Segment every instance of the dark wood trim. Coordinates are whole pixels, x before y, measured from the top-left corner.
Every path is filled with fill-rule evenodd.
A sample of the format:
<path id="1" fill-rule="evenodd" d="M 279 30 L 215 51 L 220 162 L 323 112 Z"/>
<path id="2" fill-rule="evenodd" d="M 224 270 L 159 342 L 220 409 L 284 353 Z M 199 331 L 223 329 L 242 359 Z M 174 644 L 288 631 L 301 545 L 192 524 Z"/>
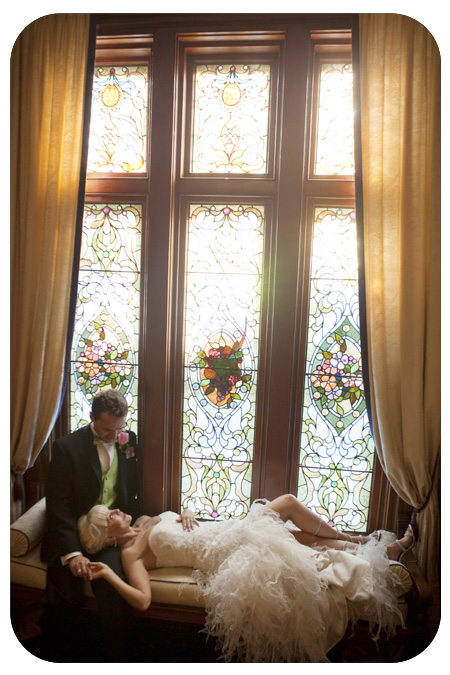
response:
<path id="1" fill-rule="evenodd" d="M 270 352 L 267 356 L 267 367 L 265 378 L 264 430 L 261 440 L 261 460 L 263 465 L 259 487 L 255 486 L 257 496 L 271 498 L 289 491 L 293 443 L 293 401 L 295 397 L 295 372 L 297 357 L 297 345 L 295 341 L 298 274 L 298 264 L 301 248 L 301 217 L 303 196 L 301 186 L 301 181 L 304 152 L 304 134 L 287 133 L 286 129 L 303 129 L 305 122 L 307 69 L 299 69 L 298 65 L 308 61 L 309 33 L 305 26 L 296 23 L 287 29 L 283 57 L 284 73 L 280 82 L 282 99 L 282 105 L 279 115 L 279 150 L 274 222 L 276 237 L 273 247 L 272 276 L 272 314 L 268 323 L 270 334 Z"/>
<path id="2" fill-rule="evenodd" d="M 124 14 L 106 13 L 98 14 L 98 35 L 125 38 L 130 35 L 137 36 L 144 34 L 152 34 L 161 29 L 171 29 L 183 34 L 202 37 L 209 40 L 220 40 L 221 36 L 231 31 L 235 33 L 241 31 L 246 41 L 249 33 L 257 36 L 259 31 L 275 31 L 286 30 L 294 24 L 301 24 L 306 26 L 317 34 L 327 31 L 332 31 L 330 38 L 335 39 L 351 28 L 352 14 L 346 13 L 254 13 L 192 13 L 180 14 L 148 13 Z"/>
<path id="3" fill-rule="evenodd" d="M 98 19 L 99 64 L 122 58 L 131 63 L 148 62 L 151 68 L 149 158 L 149 175 L 124 177 L 90 176 L 87 181 L 87 199 L 120 198 L 145 204 L 142 246 L 142 277 L 139 406 L 139 439 L 145 512 L 155 513 L 168 509 L 176 510 L 180 478 L 178 449 L 180 445 L 181 414 L 182 338 L 180 323 L 184 304 L 178 277 L 183 255 L 183 208 L 189 199 L 244 200 L 268 205 L 269 237 L 266 244 L 264 301 L 260 364 L 258 406 L 252 495 L 271 498 L 286 491 L 296 492 L 299 448 L 301 400 L 304 382 L 305 331 L 309 289 L 307 270 L 311 233 L 306 211 L 312 199 L 353 200 L 353 181 L 318 178 L 309 174 L 311 108 L 313 63 L 332 54 L 347 52 L 352 15 L 296 14 L 256 14 L 225 16 L 196 14 L 99 14 Z M 276 59 L 278 100 L 271 122 L 273 135 L 272 158 L 267 177 L 230 178 L 190 175 L 184 161 L 183 129 L 188 118 L 184 100 L 187 83 L 185 65 L 191 60 L 229 51 L 231 45 Z M 307 133 L 288 133 L 306 126 Z M 374 503 L 378 514 L 381 501 Z M 67 431 L 67 417 L 62 426 Z"/>
<path id="4" fill-rule="evenodd" d="M 150 166 L 147 258 L 146 262 L 147 274 L 146 280 L 147 294 L 146 303 L 142 309 L 142 321 L 145 326 L 145 337 L 142 347 L 141 390 L 145 398 L 141 401 L 139 438 L 142 450 L 143 502 L 144 513 L 157 513 L 169 509 L 170 468 L 168 458 L 170 454 L 170 433 L 168 413 L 171 387 L 170 362 L 172 347 L 170 340 L 169 321 L 171 301 L 170 276 L 168 270 L 172 255 L 173 223 L 173 142 L 175 98 L 173 80 L 175 57 L 176 36 L 172 30 L 162 28 L 154 35 L 153 48 L 156 55 L 153 60 L 152 105 L 151 118 L 152 122 L 151 141 L 152 162 Z"/>
<path id="5" fill-rule="evenodd" d="M 352 59 L 351 31 L 345 34 L 330 44 L 330 37 L 314 33 L 311 37 L 311 52 L 310 59 L 312 63 L 311 89 L 309 115 L 309 142 L 308 165 L 306 169 L 307 183 L 307 188 L 313 185 L 313 190 L 317 190 L 322 181 L 326 182 L 323 189 L 329 194 L 330 189 L 336 190 L 340 194 L 343 188 L 339 183 L 345 182 L 349 183 L 348 189 L 349 193 L 354 193 L 354 176 L 349 174 L 339 175 L 324 175 L 315 173 L 314 167 L 317 148 L 319 99 L 320 91 L 320 76 L 322 64 L 333 62 L 341 63 L 346 62 L 351 63 Z M 332 188 L 332 182 L 339 184 Z"/>

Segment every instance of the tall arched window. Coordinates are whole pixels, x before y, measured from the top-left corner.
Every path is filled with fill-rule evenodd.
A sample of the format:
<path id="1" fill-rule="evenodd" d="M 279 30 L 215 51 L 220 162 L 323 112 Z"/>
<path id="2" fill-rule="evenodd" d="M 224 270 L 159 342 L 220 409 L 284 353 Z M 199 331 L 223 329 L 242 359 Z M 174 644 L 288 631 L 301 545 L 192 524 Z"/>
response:
<path id="1" fill-rule="evenodd" d="M 243 518 L 254 498 L 293 492 L 324 518 L 347 530 L 367 530 L 375 451 L 368 427 L 359 342 L 354 177 L 351 35 L 349 16 L 281 15 L 254 17 L 250 30 L 235 19 L 167 16 L 164 21 L 134 14 L 125 19 L 100 15 L 76 328 L 73 342 L 71 388 L 71 427 L 85 421 L 92 395 L 103 386 L 117 387 L 130 400 L 130 422 L 140 437 L 144 503 L 149 512 L 188 505 L 204 518 Z"/>

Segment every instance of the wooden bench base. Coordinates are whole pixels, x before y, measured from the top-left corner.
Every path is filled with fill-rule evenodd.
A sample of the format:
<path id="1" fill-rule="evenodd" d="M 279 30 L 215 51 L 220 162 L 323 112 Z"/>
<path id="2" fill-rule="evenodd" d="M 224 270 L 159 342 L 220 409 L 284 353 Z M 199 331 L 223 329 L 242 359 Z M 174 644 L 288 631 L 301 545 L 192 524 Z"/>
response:
<path id="1" fill-rule="evenodd" d="M 206 642 L 206 638 L 201 632 L 205 617 L 205 612 L 202 608 L 172 605 L 166 605 L 155 603 L 145 612 L 134 612 L 141 645 L 137 662 L 145 661 L 150 662 L 213 662 L 219 660 L 220 656 L 215 650 L 215 644 L 213 640 Z M 358 622 L 353 628 L 349 626 L 346 635 L 328 654 L 331 663 L 384 662 L 398 663 L 415 657 L 425 650 L 430 642 L 427 611 L 428 604 L 418 606 L 413 591 L 408 599 L 410 608 L 406 629 L 399 629 L 395 637 L 388 639 L 382 635 L 376 644 L 370 636 L 367 625 L 363 622 Z M 40 632 L 39 621 L 42 611 L 44 591 L 11 584 L 11 618 L 14 631 L 18 639 L 27 649 L 27 644 L 39 637 Z M 96 616 L 97 610 L 95 598 L 87 598 L 84 609 L 87 618 Z"/>

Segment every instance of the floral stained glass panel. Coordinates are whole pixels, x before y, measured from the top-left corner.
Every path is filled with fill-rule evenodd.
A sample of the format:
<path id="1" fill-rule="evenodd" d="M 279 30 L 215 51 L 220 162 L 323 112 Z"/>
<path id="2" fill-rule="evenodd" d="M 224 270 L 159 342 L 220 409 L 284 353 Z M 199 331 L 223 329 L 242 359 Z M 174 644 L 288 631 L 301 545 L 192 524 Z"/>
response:
<path id="1" fill-rule="evenodd" d="M 104 66 L 96 68 L 94 74 L 88 159 L 88 173 L 117 173 L 122 175 L 145 172 L 148 168 L 146 163 L 148 128 L 148 68 L 144 66 Z"/>
<path id="2" fill-rule="evenodd" d="M 141 226 L 142 217 L 140 205 L 108 204 L 85 204 L 74 335 L 72 346 L 71 392 L 70 422 L 71 431 L 88 422 L 93 396 L 103 388 L 115 388 L 124 395 L 129 405 L 129 426 L 137 432 L 137 404 L 140 270 Z"/>
<path id="3" fill-rule="evenodd" d="M 263 267 L 263 242 L 264 210 L 262 206 L 231 205 L 195 205 L 190 207 L 187 253 L 185 315 L 185 345 L 182 459 L 182 507 L 188 507 L 205 519 L 242 518 L 248 513 L 251 486 L 260 330 L 261 294 Z"/>
<path id="4" fill-rule="evenodd" d="M 237 64 L 223 65 L 202 65 L 196 67 L 193 108 L 193 131 L 191 165 L 191 171 L 195 173 L 257 174 L 267 173 L 267 146 L 270 96 L 270 65 Z"/>
<path id="5" fill-rule="evenodd" d="M 359 323 L 359 310 L 355 212 L 351 209 L 333 208 L 316 208 L 311 270 L 311 284 L 305 389 L 303 407 L 298 498 L 331 523 L 347 530 L 365 531 L 367 521 L 374 452 L 374 444 L 370 433 L 362 374 Z"/>
<path id="6" fill-rule="evenodd" d="M 353 77 L 351 64 L 346 63 L 332 64 L 326 63 L 321 66 L 319 94 L 318 127 L 316 146 L 315 175 L 354 175 L 353 100 Z"/>

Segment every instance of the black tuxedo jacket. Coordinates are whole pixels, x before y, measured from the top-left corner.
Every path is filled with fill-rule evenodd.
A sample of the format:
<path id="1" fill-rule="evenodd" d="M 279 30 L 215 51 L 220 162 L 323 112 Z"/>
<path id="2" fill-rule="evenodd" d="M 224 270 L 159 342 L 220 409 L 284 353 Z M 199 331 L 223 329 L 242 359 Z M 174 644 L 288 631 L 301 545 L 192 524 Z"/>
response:
<path id="1" fill-rule="evenodd" d="M 77 522 L 81 515 L 86 514 L 97 501 L 99 496 L 102 482 L 102 472 L 97 449 L 93 442 L 92 428 L 88 425 L 54 442 L 49 469 L 46 502 L 46 515 L 47 531 L 42 545 L 41 554 L 42 559 L 47 561 L 54 556 L 62 556 L 75 551 L 83 551 L 78 535 Z M 116 507 L 133 516 L 133 521 L 140 513 L 138 491 L 136 435 L 129 431 L 130 446 L 134 448 L 134 457 L 128 457 L 118 448 L 119 474 L 118 498 Z"/>

